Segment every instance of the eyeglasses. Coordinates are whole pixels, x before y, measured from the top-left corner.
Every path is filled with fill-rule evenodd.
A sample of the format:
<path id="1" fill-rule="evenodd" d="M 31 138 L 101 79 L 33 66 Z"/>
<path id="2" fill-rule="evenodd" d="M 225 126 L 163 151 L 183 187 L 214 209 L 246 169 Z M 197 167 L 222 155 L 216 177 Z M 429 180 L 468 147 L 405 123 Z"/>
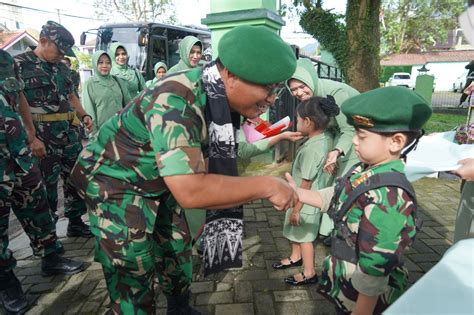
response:
<path id="1" fill-rule="evenodd" d="M 265 87 L 267 90 L 268 91 L 267 98 L 272 96 L 275 95 L 277 100 L 284 90 L 284 86 L 283 83 L 274 83 L 276 84 L 265 85 Z"/>

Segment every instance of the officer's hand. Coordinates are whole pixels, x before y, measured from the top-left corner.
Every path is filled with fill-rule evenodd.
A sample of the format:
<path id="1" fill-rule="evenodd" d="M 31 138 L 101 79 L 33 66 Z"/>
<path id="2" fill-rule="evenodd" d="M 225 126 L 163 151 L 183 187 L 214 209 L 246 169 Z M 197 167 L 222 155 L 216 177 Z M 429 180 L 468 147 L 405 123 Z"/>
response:
<path id="1" fill-rule="evenodd" d="M 458 161 L 458 164 L 461 166 L 457 169 L 451 172 L 459 176 L 463 179 L 469 181 L 474 181 L 474 158 L 469 158 Z"/>
<path id="2" fill-rule="evenodd" d="M 273 177 L 272 187 L 271 191 L 273 191 L 268 199 L 273 205 L 277 210 L 281 211 L 290 208 L 294 207 L 299 200 L 295 190 L 286 182 L 279 178 Z"/>
<path id="3" fill-rule="evenodd" d="M 336 173 L 336 163 L 339 153 L 338 151 L 334 150 L 328 153 L 326 161 L 324 166 L 323 169 L 325 172 L 330 174 L 333 175 Z"/>
<path id="4" fill-rule="evenodd" d="M 85 116 L 82 121 L 83 121 L 84 124 L 86 128 L 89 133 L 92 132 L 93 128 L 93 122 L 91 117 L 89 116 Z"/>
<path id="5" fill-rule="evenodd" d="M 43 142 L 36 137 L 34 137 L 34 139 L 30 144 L 30 148 L 32 152 L 33 156 L 37 157 L 41 159 L 45 157 L 46 157 L 46 150 L 44 145 Z"/>
<path id="6" fill-rule="evenodd" d="M 282 140 L 288 140 L 294 142 L 295 142 L 303 138 L 303 135 L 299 132 L 285 131 L 287 132 L 283 132 L 279 135 L 281 135 Z"/>
<path id="7" fill-rule="evenodd" d="M 293 209 L 289 219 L 289 224 L 294 226 L 298 226 L 300 222 L 300 211 L 294 211 L 294 209 Z"/>

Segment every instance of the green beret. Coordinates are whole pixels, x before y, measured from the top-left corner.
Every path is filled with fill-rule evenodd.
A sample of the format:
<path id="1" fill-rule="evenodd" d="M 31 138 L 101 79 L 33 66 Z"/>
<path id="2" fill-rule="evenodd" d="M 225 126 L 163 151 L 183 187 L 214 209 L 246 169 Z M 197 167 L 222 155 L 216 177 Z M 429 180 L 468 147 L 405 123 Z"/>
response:
<path id="1" fill-rule="evenodd" d="M 43 25 L 40 35 L 41 37 L 45 37 L 55 43 L 60 52 L 68 56 L 75 57 L 75 55 L 71 49 L 75 42 L 73 37 L 71 33 L 59 23 L 52 21 L 47 21 L 45 25 Z"/>
<path id="2" fill-rule="evenodd" d="M 342 103 L 341 108 L 342 112 L 346 115 L 347 122 L 355 127 L 377 132 L 420 131 L 422 127 L 429 119 L 432 113 L 431 107 L 421 95 L 405 87 L 386 87 L 369 91 L 353 97 Z"/>
<path id="3" fill-rule="evenodd" d="M 219 42 L 218 47 L 219 57 L 223 65 L 231 72 L 242 79 L 253 83 L 262 85 L 278 83 L 287 80 L 294 72 L 296 68 L 296 59 L 295 54 L 289 46 L 277 34 L 262 26 L 245 26 L 238 26 L 226 33 Z"/>

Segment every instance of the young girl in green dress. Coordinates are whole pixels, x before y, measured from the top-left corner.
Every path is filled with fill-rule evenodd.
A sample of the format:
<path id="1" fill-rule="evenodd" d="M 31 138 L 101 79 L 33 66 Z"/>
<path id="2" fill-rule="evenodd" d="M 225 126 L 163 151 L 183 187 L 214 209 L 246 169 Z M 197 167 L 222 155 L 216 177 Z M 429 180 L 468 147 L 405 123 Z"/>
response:
<path id="1" fill-rule="evenodd" d="M 332 96 L 328 95 L 327 98 L 313 97 L 299 104 L 296 109 L 297 113 L 297 131 L 308 138 L 299 148 L 292 166 L 292 175 L 299 187 L 312 190 L 327 187 L 331 182 L 333 176 L 323 171 L 324 164 L 330 147 L 329 139 L 325 134 L 325 130 L 331 118 L 339 113 L 339 109 Z M 285 282 L 294 285 L 317 283 L 314 265 L 314 251 L 313 242 L 318 234 L 320 218 L 320 209 L 298 203 L 294 208 L 287 210 L 282 234 L 291 241 L 291 256 L 273 264 L 274 269 L 284 269 L 294 266 L 303 266 L 303 272 L 286 278 Z"/>

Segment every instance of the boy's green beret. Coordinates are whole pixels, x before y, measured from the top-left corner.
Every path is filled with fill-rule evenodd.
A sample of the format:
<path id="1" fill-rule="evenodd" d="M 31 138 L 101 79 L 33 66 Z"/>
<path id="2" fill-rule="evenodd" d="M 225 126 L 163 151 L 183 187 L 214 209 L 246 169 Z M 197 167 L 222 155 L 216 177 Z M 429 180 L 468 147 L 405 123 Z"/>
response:
<path id="1" fill-rule="evenodd" d="M 287 80 L 294 72 L 296 68 L 296 57 L 290 46 L 283 41 L 277 34 L 262 26 L 246 26 L 238 26 L 226 33 L 221 39 L 218 45 L 219 57 L 223 65 L 231 72 L 240 78 L 250 82 L 263 85 L 277 83 Z"/>
<path id="2" fill-rule="evenodd" d="M 346 116 L 347 122 L 355 127 L 361 128 L 376 132 L 420 131 L 431 116 L 432 112 L 431 107 L 422 96 L 407 88 L 403 87 L 386 87 L 369 91 L 353 97 L 342 103 L 341 110 Z"/>

